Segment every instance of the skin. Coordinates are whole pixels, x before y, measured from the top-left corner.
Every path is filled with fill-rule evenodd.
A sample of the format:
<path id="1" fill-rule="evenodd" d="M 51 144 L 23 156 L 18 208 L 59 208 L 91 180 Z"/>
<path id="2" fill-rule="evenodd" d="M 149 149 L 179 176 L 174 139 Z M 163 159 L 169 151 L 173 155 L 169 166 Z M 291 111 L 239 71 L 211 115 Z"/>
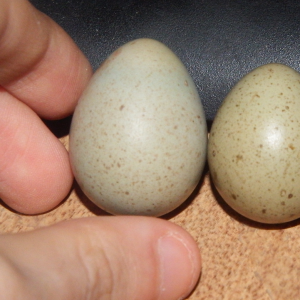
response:
<path id="1" fill-rule="evenodd" d="M 199 278 L 201 263 L 199 249 L 190 235 L 181 228 L 167 221 L 145 217 L 95 217 L 62 222 L 52 226 L 25 233 L 0 235 L 0 291 L 1 299 L 80 299 L 84 300 L 133 299 L 156 299 L 162 300 L 182 298 L 190 293 Z M 56 207 L 70 190 L 73 179 L 67 151 L 39 118 L 58 119 L 71 114 L 81 93 L 92 74 L 90 64 L 71 39 L 59 26 L 46 16 L 38 11 L 27 0 L 0 0 L 0 198 L 16 211 L 27 214 L 41 213 Z"/>

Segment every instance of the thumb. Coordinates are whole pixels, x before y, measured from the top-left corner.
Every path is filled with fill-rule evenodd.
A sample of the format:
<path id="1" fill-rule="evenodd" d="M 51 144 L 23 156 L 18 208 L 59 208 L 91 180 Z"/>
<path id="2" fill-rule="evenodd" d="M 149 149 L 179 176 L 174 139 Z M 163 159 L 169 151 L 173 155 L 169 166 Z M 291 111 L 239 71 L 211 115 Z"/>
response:
<path id="1" fill-rule="evenodd" d="M 68 221 L 34 231 L 12 235 L 4 235 L 0 237 L 0 293 L 4 299 L 39 299 L 106 300 L 147 299 L 170 300 L 182 299 L 190 293 L 199 278 L 200 270 L 200 255 L 196 244 L 188 233 L 173 223 L 159 219 L 144 217 L 114 217 L 88 218 Z"/>

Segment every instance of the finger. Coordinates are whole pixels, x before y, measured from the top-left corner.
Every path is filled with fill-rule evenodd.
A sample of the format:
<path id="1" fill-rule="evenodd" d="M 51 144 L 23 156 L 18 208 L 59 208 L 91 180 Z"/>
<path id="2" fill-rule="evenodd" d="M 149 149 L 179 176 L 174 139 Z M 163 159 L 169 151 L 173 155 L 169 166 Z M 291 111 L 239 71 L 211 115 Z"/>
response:
<path id="1" fill-rule="evenodd" d="M 66 32 L 48 17 L 34 8 L 27 0 L 2 0 L 0 10 L 0 84 L 10 93 L 25 103 L 40 115 L 41 117 L 49 119 L 57 119 L 62 118 L 72 113 L 79 97 L 91 76 L 92 71 L 90 64 Z"/>
<path id="2" fill-rule="evenodd" d="M 67 153 L 58 140 L 55 139 L 36 115 L 17 99 L 21 100 L 37 112 L 40 116 L 48 118 L 59 118 L 71 113 L 77 101 L 79 96 L 91 75 L 91 69 L 89 63 L 73 42 L 62 29 L 46 16 L 39 12 L 26 0 L 2 0 L 0 10 L 0 82 L 12 96 L 2 89 L 0 91 L 0 152 L 1 156 L 0 169 L 0 197 L 11 207 L 22 213 L 39 213 L 44 212 L 56 206 L 69 192 L 72 181 L 72 176 Z"/>
<path id="3" fill-rule="evenodd" d="M 4 201 L 12 208 L 20 212 L 28 214 L 32 214 L 44 212 L 58 205 L 68 193 L 71 188 L 73 177 L 69 163 L 68 153 L 64 147 L 49 130 L 35 113 L 27 106 L 23 103 L 17 100 L 2 88 L 0 88 L 0 198 Z"/>
<path id="4" fill-rule="evenodd" d="M 43 299 L 102 300 L 106 299 L 115 300 L 137 299 L 150 300 L 173 300 L 182 299 L 189 294 L 199 278 L 201 261 L 197 246 L 190 236 L 181 228 L 169 222 L 158 219 L 143 217 L 103 217 L 68 221 L 54 226 L 27 233 L 4 236 L 0 237 L 0 251 L 2 258 L 0 272 L 0 291 L 3 299 Z"/>

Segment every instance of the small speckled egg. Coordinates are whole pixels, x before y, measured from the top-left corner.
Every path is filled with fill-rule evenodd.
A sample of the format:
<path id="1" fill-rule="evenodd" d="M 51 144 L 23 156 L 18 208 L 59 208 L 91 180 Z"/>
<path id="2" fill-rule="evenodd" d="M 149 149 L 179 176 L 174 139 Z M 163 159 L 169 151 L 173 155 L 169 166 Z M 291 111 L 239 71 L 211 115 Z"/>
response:
<path id="1" fill-rule="evenodd" d="M 112 214 L 125 214 L 158 216 L 168 213 L 184 202 L 190 195 L 199 181 L 205 164 L 207 143 L 207 130 L 203 108 L 194 83 L 183 64 L 173 52 L 160 42 L 150 39 L 138 39 L 124 45 L 111 54 L 95 73 L 83 94 L 75 110 L 70 131 L 70 160 L 76 180 L 83 191 L 95 204 Z"/>
<path id="2" fill-rule="evenodd" d="M 211 130 L 208 145 L 208 160 L 212 179 L 221 196 L 231 207 L 241 214 L 256 221 L 266 223 L 284 223 L 300 217 L 300 74 L 291 68 L 280 64 L 268 64 L 260 67 L 247 74 L 229 93 L 218 111 Z"/>

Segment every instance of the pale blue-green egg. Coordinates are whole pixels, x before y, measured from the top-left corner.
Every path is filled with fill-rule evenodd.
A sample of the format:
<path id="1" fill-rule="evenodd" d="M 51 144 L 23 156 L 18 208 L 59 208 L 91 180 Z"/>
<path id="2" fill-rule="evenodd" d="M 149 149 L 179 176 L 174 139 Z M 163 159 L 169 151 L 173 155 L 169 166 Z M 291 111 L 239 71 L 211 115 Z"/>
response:
<path id="1" fill-rule="evenodd" d="M 95 73 L 77 105 L 72 122 L 70 134 L 70 158 L 75 177 L 82 190 L 96 205 L 113 214 L 125 214 L 158 216 L 168 213 L 184 202 L 191 194 L 200 180 L 206 159 L 207 137 L 206 121 L 203 109 L 195 84 L 182 63 L 172 51 L 160 42 L 150 39 L 138 39 L 124 45 L 111 54 Z"/>

